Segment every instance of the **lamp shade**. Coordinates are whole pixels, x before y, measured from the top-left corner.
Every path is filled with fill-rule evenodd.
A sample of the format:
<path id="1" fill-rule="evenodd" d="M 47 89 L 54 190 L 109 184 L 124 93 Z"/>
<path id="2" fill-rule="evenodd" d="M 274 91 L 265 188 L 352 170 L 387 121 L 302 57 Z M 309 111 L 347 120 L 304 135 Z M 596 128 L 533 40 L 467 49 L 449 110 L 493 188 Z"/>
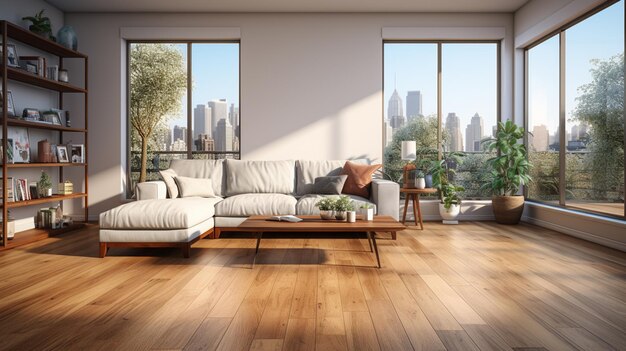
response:
<path id="1" fill-rule="evenodd" d="M 401 159 L 404 160 L 415 160 L 416 158 L 416 141 L 402 141 L 401 144 Z"/>

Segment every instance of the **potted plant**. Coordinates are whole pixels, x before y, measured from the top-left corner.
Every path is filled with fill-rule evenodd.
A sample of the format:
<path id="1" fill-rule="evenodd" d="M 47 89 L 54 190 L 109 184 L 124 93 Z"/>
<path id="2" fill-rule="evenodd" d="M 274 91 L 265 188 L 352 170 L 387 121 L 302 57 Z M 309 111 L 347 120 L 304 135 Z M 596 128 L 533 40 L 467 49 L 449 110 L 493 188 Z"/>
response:
<path id="1" fill-rule="evenodd" d="M 29 30 L 34 33 L 47 39 L 49 38 L 53 40 L 51 24 L 50 19 L 47 17 L 43 16 L 44 10 L 42 10 L 34 16 L 23 17 L 22 20 L 26 20 L 32 23 L 29 27 Z"/>
<path id="2" fill-rule="evenodd" d="M 449 166 L 452 164 L 461 164 L 464 154 L 457 152 L 452 152 L 446 153 L 444 146 L 441 160 L 431 161 L 431 166 L 429 171 L 433 177 L 433 185 L 438 191 L 440 197 L 439 212 L 444 221 L 456 221 L 460 213 L 461 199 L 459 193 L 465 190 L 463 187 L 452 184 L 452 178 L 455 173 L 454 169 Z"/>
<path id="3" fill-rule="evenodd" d="M 360 206 L 361 213 L 363 220 L 370 221 L 374 220 L 373 219 L 374 214 L 374 210 L 372 205 L 368 203 L 366 203 Z"/>
<path id="4" fill-rule="evenodd" d="M 52 185 L 51 180 L 48 174 L 43 171 L 42 172 L 40 178 L 40 179 L 37 183 L 38 192 L 40 197 L 48 197 L 52 196 Z"/>
<path id="5" fill-rule="evenodd" d="M 424 176 L 424 172 L 420 171 L 418 171 L 416 175 L 415 185 L 417 189 L 424 189 L 426 186 L 426 182 Z"/>
<path id="6" fill-rule="evenodd" d="M 417 149 L 416 156 L 415 165 L 416 163 L 417 168 L 421 169 L 424 175 L 425 183 L 425 188 L 433 188 L 433 177 L 431 173 L 430 175 L 429 168 L 433 157 L 437 155 L 437 150 L 432 148 L 426 147 L 421 147 Z"/>
<path id="7" fill-rule="evenodd" d="M 334 211 L 335 201 L 333 198 L 328 197 L 324 197 L 316 203 L 315 206 L 319 208 L 320 212 L 320 215 L 322 219 L 327 220 L 333 219 L 335 215 Z"/>
<path id="8" fill-rule="evenodd" d="M 340 220 L 346 220 L 347 216 L 347 211 L 352 211 L 354 210 L 354 206 L 352 203 L 351 199 L 347 196 L 340 196 L 334 203 L 335 219 Z"/>
<path id="9" fill-rule="evenodd" d="M 491 182 L 483 186 L 492 190 L 492 206 L 496 222 L 503 224 L 515 224 L 519 223 L 524 207 L 524 195 L 518 195 L 520 187 L 532 181 L 529 172 L 531 165 L 527 158 L 526 148 L 520 141 L 525 133 L 524 129 L 518 126 L 509 120 L 504 123 L 499 121 L 495 138 L 490 138 L 483 141 L 487 151 L 497 151 L 497 156 L 490 158 L 487 162 L 491 169 Z"/>

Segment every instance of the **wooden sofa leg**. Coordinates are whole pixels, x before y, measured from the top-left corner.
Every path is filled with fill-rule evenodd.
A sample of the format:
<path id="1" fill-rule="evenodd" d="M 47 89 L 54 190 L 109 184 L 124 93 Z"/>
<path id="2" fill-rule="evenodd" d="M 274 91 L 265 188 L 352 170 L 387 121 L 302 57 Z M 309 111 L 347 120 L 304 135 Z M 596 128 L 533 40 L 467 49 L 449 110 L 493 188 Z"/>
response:
<path id="1" fill-rule="evenodd" d="M 183 256 L 184 258 L 188 258 L 190 257 L 191 245 L 192 244 L 183 244 L 181 247 Z"/>
<path id="2" fill-rule="evenodd" d="M 396 232 L 394 231 L 395 232 L 391 232 L 391 234 L 392 240 L 396 240 Z"/>
<path id="3" fill-rule="evenodd" d="M 221 233 L 221 229 L 219 228 L 214 228 L 214 230 L 211 236 L 211 238 L 216 239 L 218 239 L 219 238 Z"/>
<path id="4" fill-rule="evenodd" d="M 99 254 L 100 258 L 104 258 L 106 255 L 108 251 L 107 243 L 103 242 L 101 242 L 100 245 L 100 250 Z"/>

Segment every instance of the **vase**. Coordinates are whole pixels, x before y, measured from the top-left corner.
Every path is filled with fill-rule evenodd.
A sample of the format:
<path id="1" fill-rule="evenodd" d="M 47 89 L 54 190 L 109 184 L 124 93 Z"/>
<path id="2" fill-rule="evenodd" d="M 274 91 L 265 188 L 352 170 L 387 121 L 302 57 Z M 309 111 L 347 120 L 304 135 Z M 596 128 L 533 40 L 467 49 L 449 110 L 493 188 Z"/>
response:
<path id="1" fill-rule="evenodd" d="M 335 214 L 333 210 L 320 210 L 320 217 L 325 220 L 331 220 L 335 218 Z"/>
<path id="2" fill-rule="evenodd" d="M 361 210 L 361 214 L 363 218 L 363 220 L 368 221 L 372 221 L 373 219 L 374 213 L 374 209 L 372 208 L 362 208 Z"/>
<path id="3" fill-rule="evenodd" d="M 446 209 L 444 204 L 440 202 L 439 207 L 439 212 L 444 221 L 456 221 L 458 218 L 460 214 L 460 205 L 456 204 L 451 204 L 450 208 Z"/>
<path id="4" fill-rule="evenodd" d="M 58 31 L 57 36 L 57 42 L 61 45 L 69 49 L 77 51 L 78 47 L 78 43 L 76 34 L 73 28 L 69 25 L 65 25 Z"/>
<path id="5" fill-rule="evenodd" d="M 425 187 L 428 188 L 432 188 L 433 184 L 432 174 L 426 174 L 424 180 L 425 178 Z"/>
<path id="6" fill-rule="evenodd" d="M 347 216 L 347 211 L 335 211 L 335 219 L 338 220 L 342 221 L 346 220 Z"/>
<path id="7" fill-rule="evenodd" d="M 355 223 L 356 221 L 356 211 L 347 211 L 347 222 L 351 223 Z"/>
<path id="8" fill-rule="evenodd" d="M 425 178 L 416 178 L 415 183 L 415 187 L 418 189 L 424 189 L 426 186 Z"/>

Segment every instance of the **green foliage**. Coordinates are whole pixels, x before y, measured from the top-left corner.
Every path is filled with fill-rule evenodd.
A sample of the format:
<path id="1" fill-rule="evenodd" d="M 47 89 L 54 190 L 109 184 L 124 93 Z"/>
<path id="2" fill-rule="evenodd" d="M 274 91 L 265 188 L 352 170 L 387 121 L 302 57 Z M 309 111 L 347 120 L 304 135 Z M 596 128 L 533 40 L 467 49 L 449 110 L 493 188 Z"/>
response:
<path id="1" fill-rule="evenodd" d="M 350 197 L 346 196 L 340 196 L 334 203 L 334 208 L 332 208 L 336 211 L 352 211 L 354 210 L 354 206 Z"/>
<path id="2" fill-rule="evenodd" d="M 579 95 L 576 99 L 577 103 L 573 113 L 573 121 L 577 121 L 590 126 L 589 131 L 589 142 L 587 146 L 590 152 L 584 161 L 585 165 L 591 172 L 591 187 L 594 191 L 590 195 L 597 199 L 608 199 L 610 191 L 620 191 L 623 202 L 624 178 L 623 174 L 624 166 L 624 53 L 604 61 L 596 60 L 591 61 L 594 66 L 591 70 L 592 81 L 578 88 Z"/>
<path id="3" fill-rule="evenodd" d="M 168 118 L 173 116 L 179 110 L 181 99 L 186 90 L 187 84 L 187 74 L 182 54 L 172 44 L 151 44 L 133 44 L 130 49 L 130 106 L 129 110 L 132 133 L 136 133 L 135 140 L 141 140 L 141 169 L 139 181 L 142 182 L 146 180 L 146 168 L 148 144 L 154 132 L 159 129 Z"/>
<path id="4" fill-rule="evenodd" d="M 416 178 L 424 178 L 425 175 L 423 171 L 419 170 L 421 171 L 417 171 L 416 176 Z"/>
<path id="5" fill-rule="evenodd" d="M 461 186 L 457 186 L 450 184 L 439 184 L 438 188 L 441 194 L 442 202 L 445 208 L 449 210 L 452 205 L 461 205 L 461 199 L 459 195 L 460 192 L 464 191 L 464 188 Z"/>
<path id="6" fill-rule="evenodd" d="M 374 207 L 369 203 L 365 203 L 361 205 L 360 208 L 363 209 L 370 209 Z"/>
<path id="7" fill-rule="evenodd" d="M 433 178 L 433 186 L 438 189 L 439 194 L 441 201 L 446 209 L 449 209 L 452 204 L 461 204 L 459 193 L 464 191 L 464 187 L 451 184 L 454 179 L 455 171 L 454 167 L 462 163 L 465 154 L 460 152 L 445 152 L 445 143 L 442 146 L 443 151 L 441 160 L 433 160 L 430 165 L 429 172 Z"/>
<path id="8" fill-rule="evenodd" d="M 517 126 L 510 120 L 498 123 L 496 137 L 484 140 L 483 142 L 487 151 L 497 151 L 499 155 L 486 160 L 491 169 L 491 173 L 492 177 L 491 182 L 486 184 L 485 187 L 490 187 L 494 195 L 505 196 L 511 196 L 516 194 L 522 185 L 528 184 L 532 180 L 529 174 L 531 165 L 526 156 L 526 149 L 524 145 L 518 141 L 523 138 L 525 132 L 523 128 Z"/>
<path id="9" fill-rule="evenodd" d="M 330 211 L 334 210 L 336 200 L 332 198 L 328 197 L 324 197 L 316 203 L 315 206 L 319 208 L 319 210 L 324 211 Z"/>
<path id="10" fill-rule="evenodd" d="M 47 37 L 51 36 L 52 32 L 50 18 L 43 16 L 44 10 L 42 10 L 35 15 L 36 16 L 31 16 L 23 17 L 22 20 L 26 20 L 32 23 L 29 27 L 29 30 L 34 33 L 47 36 Z"/>
<path id="11" fill-rule="evenodd" d="M 42 172 L 40 178 L 40 179 L 37 184 L 40 189 L 50 189 L 52 188 L 52 184 L 51 179 L 49 175 L 43 171 Z"/>

